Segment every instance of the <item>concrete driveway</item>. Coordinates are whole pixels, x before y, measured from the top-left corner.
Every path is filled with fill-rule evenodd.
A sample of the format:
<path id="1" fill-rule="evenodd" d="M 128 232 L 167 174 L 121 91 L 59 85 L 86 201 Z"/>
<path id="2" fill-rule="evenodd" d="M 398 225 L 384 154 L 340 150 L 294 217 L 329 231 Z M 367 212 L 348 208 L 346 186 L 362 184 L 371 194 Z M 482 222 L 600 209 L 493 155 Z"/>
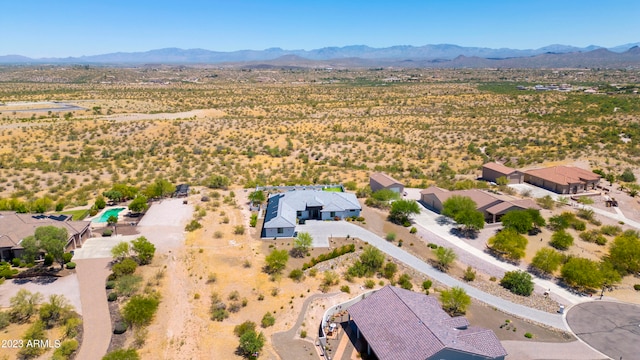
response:
<path id="1" fill-rule="evenodd" d="M 592 347 L 614 359 L 638 359 L 640 351 L 640 305 L 603 301 L 594 301 L 577 305 L 569 309 L 566 318 L 568 324 L 575 335 Z"/>

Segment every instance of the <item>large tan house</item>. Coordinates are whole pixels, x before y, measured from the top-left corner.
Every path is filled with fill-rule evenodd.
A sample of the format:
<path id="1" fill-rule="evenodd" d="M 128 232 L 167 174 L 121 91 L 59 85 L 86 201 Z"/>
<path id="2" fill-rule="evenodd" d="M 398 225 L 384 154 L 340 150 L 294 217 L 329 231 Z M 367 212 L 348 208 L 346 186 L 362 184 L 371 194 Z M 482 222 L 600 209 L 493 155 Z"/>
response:
<path id="1" fill-rule="evenodd" d="M 378 172 L 370 175 L 370 187 L 373 193 L 374 192 L 384 189 L 388 189 L 397 193 L 402 194 L 404 190 L 404 185 L 400 182 L 385 173 Z"/>
<path id="2" fill-rule="evenodd" d="M 524 181 L 531 184 L 554 192 L 560 194 L 573 194 L 590 190 L 596 188 L 600 180 L 601 176 L 590 171 L 575 167 L 567 166 L 555 166 L 546 168 L 528 170 L 524 172 Z"/>
<path id="3" fill-rule="evenodd" d="M 432 186 L 421 191 L 421 202 L 429 209 L 439 213 L 442 211 L 444 202 L 452 196 L 456 195 L 469 197 L 476 203 L 477 209 L 483 213 L 486 222 L 491 223 L 499 222 L 502 216 L 512 210 L 521 210 L 530 208 L 537 209 L 541 209 L 535 202 L 529 199 L 509 199 L 478 189 L 450 191 L 434 186 Z"/>
<path id="4" fill-rule="evenodd" d="M 15 257 L 19 257 L 22 253 L 23 248 L 20 244 L 24 238 L 34 235 L 36 228 L 43 226 L 53 226 L 66 229 L 69 235 L 69 238 L 66 245 L 66 249 L 70 250 L 75 249 L 81 246 L 83 241 L 90 236 L 90 222 L 86 221 L 70 221 L 68 216 L 62 215 L 48 215 L 21 214 L 13 212 L 4 211 L 0 213 L 0 260 L 9 261 Z"/>
<path id="5" fill-rule="evenodd" d="M 495 162 L 491 162 L 483 165 L 482 168 L 482 179 L 488 181 L 498 183 L 497 179 L 501 177 L 506 178 L 509 184 L 521 184 L 524 180 L 524 175 L 522 172 L 499 163 Z"/>

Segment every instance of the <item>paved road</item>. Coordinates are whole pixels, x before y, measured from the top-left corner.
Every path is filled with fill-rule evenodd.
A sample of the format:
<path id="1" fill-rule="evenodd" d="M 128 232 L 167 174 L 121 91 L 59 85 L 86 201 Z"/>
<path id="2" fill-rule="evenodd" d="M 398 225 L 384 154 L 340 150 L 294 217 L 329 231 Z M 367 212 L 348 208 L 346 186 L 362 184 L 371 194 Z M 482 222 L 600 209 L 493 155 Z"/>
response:
<path id="1" fill-rule="evenodd" d="M 533 341 L 501 341 L 503 347 L 507 350 L 508 354 L 505 360 L 536 360 L 540 359 L 549 360 L 600 360 L 607 359 L 607 357 L 592 349 L 587 345 L 580 341 L 576 341 L 565 343 L 545 343 Z"/>
<path id="2" fill-rule="evenodd" d="M 614 359 L 639 359 L 640 349 L 640 306 L 632 304 L 604 301 L 596 301 L 573 306 L 567 314 L 567 322 L 574 334 L 594 348 Z"/>
<path id="3" fill-rule="evenodd" d="M 349 235 L 360 239 L 369 243 L 389 255 L 420 272 L 450 287 L 456 286 L 461 287 L 471 296 L 489 305 L 511 314 L 528 319 L 565 331 L 569 330 L 560 314 L 553 314 L 534 309 L 521 305 L 513 303 L 503 299 L 481 291 L 444 273 L 437 270 L 423 261 L 373 233 L 356 225 L 344 221 L 330 222 L 309 221 L 307 224 L 313 226 L 316 234 L 320 235 L 320 228 L 324 228 L 324 236 L 328 237 L 330 234 L 334 236 L 344 236 Z"/>
<path id="4" fill-rule="evenodd" d="M 81 360 L 90 360 L 100 358 L 106 353 L 110 342 L 112 333 L 110 316 L 106 297 L 105 284 L 106 279 L 110 271 L 108 265 L 112 258 L 102 258 L 98 259 L 76 259 L 78 280 L 80 287 L 80 298 L 82 306 L 83 322 L 83 340 L 76 359 Z"/>

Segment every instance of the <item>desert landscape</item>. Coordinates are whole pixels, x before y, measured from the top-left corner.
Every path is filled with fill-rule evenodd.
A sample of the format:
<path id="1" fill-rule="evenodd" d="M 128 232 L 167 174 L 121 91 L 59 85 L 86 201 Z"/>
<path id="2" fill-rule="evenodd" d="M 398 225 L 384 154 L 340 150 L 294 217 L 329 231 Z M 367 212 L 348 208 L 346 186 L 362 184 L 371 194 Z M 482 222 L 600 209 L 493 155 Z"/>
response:
<path id="1" fill-rule="evenodd" d="M 131 67 L 41 66 L 0 66 L 0 211 L 87 216 L 115 185 L 135 187 L 141 194 L 161 182 L 192 185 L 175 226 L 176 237 L 132 225 L 123 216 L 116 220 L 122 231 L 109 239 L 132 239 L 143 234 L 156 246 L 153 261 L 134 270 L 141 282 L 109 304 L 112 326 L 121 319 L 118 314 L 135 295 L 159 298 L 157 310 L 148 323 L 112 337 L 108 350 L 133 349 L 143 359 L 252 358 L 239 350 L 237 328 L 249 321 L 264 338 L 259 359 L 319 359 L 318 327 L 326 309 L 373 289 L 400 284 L 417 292 L 425 292 L 424 283 L 433 280 L 430 294 L 440 294 L 450 287 L 385 252 L 384 261 L 398 267 L 389 277 L 381 270 L 369 276 L 351 276 L 349 270 L 370 245 L 365 240 L 347 236 L 332 236 L 327 247 L 309 249 L 301 258 L 291 257 L 279 271 L 270 271 L 266 259 L 274 250 L 291 251 L 295 239 L 260 239 L 263 213 L 250 210 L 250 198 L 258 186 L 340 184 L 349 192 L 358 194 L 363 219 L 349 222 L 428 264 L 437 263 L 437 247 L 453 248 L 458 256 L 445 273 L 493 296 L 554 315 L 567 299 L 537 284 L 531 296 L 514 295 L 499 284 L 506 268 L 470 255 L 465 246 L 484 252 L 499 227 L 483 228 L 473 239 L 442 236 L 415 216 L 408 227 L 388 221 L 389 209 L 367 205 L 370 174 L 383 171 L 417 192 L 432 185 L 451 190 L 481 188 L 542 202 L 529 192 L 478 180 L 483 164 L 494 161 L 522 170 L 567 164 L 604 173 L 602 183 L 620 205 L 614 211 L 599 194 L 589 205 L 565 198 L 542 207 L 541 214 L 546 220 L 567 212 L 577 214 L 584 228 L 569 227 L 566 231 L 576 240 L 562 254 L 598 261 L 606 257 L 615 237 L 626 231 L 637 231 L 640 213 L 636 180 L 640 176 L 638 71 L 601 69 L 421 69 L 264 67 L 148 65 Z M 513 315 L 474 299 L 465 314 L 472 324 L 494 330 L 499 340 L 565 344 L 577 342 L 570 332 Z M 555 231 L 543 226 L 539 234 L 525 236 L 528 241 L 523 255 L 513 266 L 526 271 L 540 249 L 549 248 Z M 640 305 L 637 276 L 629 274 L 609 286 L 606 298 Z M 311 259 L 352 244 L 354 251 L 303 269 Z M 341 359 L 367 358 L 351 347 L 340 347 L 338 338 L 329 348 L 344 351 Z M 574 297 L 598 297 L 597 288 L 564 289 Z M 151 208 L 164 206 L 173 191 L 148 197 Z M 104 227 L 93 226 L 92 242 L 99 241 L 114 223 Z M 26 324 L 8 326 L 11 336 L 24 332 Z M 536 85 L 554 86 L 564 84 L 563 90 L 535 90 Z M 583 233 L 605 238 L 600 245 Z M 118 199 L 115 205 L 129 206 L 131 199 Z M 585 204 L 601 212 L 579 212 Z M 548 275 L 550 279 L 561 278 L 560 269 Z M 634 181 L 624 181 L 623 173 L 634 174 Z M 142 221 L 155 220 L 150 209 Z M 607 227 L 612 233 L 601 235 L 602 227 Z"/>

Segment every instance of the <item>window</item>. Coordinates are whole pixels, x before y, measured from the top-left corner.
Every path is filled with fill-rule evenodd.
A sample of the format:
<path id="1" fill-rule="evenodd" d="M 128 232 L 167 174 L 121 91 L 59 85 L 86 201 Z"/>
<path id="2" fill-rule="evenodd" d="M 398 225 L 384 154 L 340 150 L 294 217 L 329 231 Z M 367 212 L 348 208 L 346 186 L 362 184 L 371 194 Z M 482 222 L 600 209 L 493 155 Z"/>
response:
<path id="1" fill-rule="evenodd" d="M 336 216 L 335 214 L 337 213 L 333 212 L 330 212 L 330 217 L 332 217 L 332 218 Z"/>
<path id="2" fill-rule="evenodd" d="M 297 217 L 301 217 L 302 215 L 302 211 L 297 211 Z"/>
<path id="3" fill-rule="evenodd" d="M 277 228 L 277 233 L 279 234 L 283 234 L 283 228 Z"/>

